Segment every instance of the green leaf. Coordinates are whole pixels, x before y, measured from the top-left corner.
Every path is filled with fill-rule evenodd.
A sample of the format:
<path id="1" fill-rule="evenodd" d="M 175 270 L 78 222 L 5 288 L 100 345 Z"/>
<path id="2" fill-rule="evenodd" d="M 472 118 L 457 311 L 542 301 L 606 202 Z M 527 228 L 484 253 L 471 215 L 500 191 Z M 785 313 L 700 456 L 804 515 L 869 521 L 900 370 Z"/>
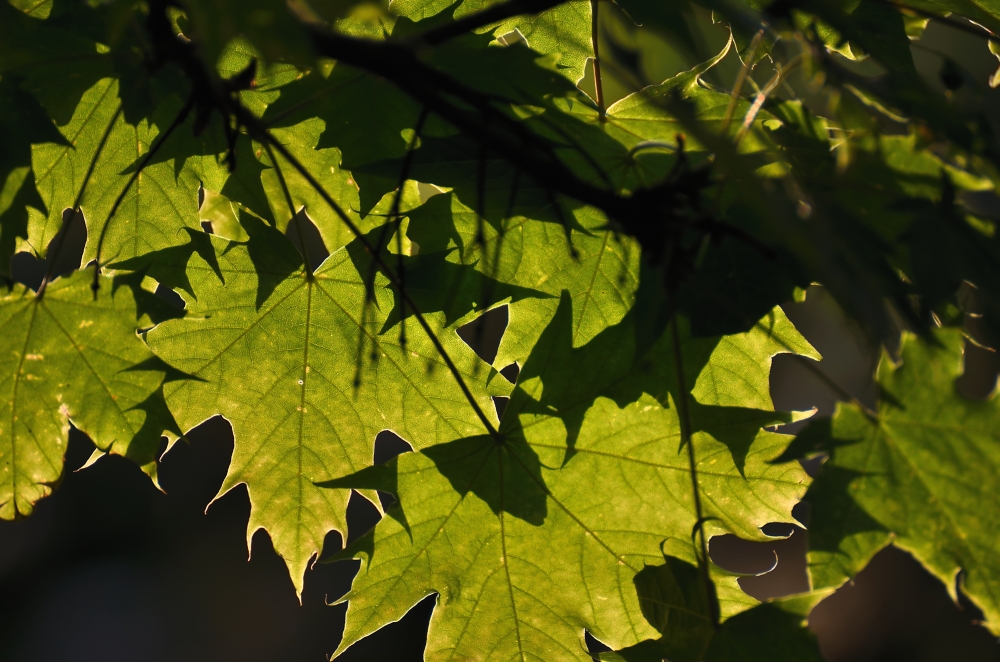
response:
<path id="1" fill-rule="evenodd" d="M 69 278 L 57 279 L 48 285 L 42 298 L 18 284 L 0 300 L 0 353 L 6 358 L 0 386 L 4 394 L 0 403 L 0 517 L 7 519 L 30 514 L 34 503 L 51 492 L 52 486 L 62 474 L 70 423 L 90 436 L 100 451 L 121 454 L 134 460 L 156 481 L 156 456 L 163 432 L 176 432 L 176 426 L 166 407 L 161 389 L 169 369 L 154 357 L 136 333 L 136 308 L 131 290 L 105 278 L 95 301 L 91 290 L 92 274 L 80 271 Z"/>
<path id="2" fill-rule="evenodd" d="M 121 111 L 122 103 L 118 98 L 119 81 L 105 77 L 86 92 L 68 122 L 57 126 L 63 141 L 32 144 L 32 166 L 44 210 L 30 210 L 28 242 L 40 256 L 61 225 L 63 211 L 79 202 L 88 226 L 88 243 L 83 255 L 84 263 L 96 257 L 102 234 L 106 234 L 101 250 L 101 260 L 125 259 L 181 243 L 186 236 L 179 230 L 184 227 L 198 228 L 198 197 L 199 173 L 185 167 L 180 157 L 149 163 L 132 182 L 133 173 L 160 133 L 175 120 L 183 105 L 175 96 L 162 100 L 151 118 L 141 120 L 138 125 L 130 125 Z M 181 125 L 167 140 L 186 140 L 191 131 L 190 125 Z M 115 201 L 125 192 L 114 216 Z M 204 168 L 205 159 L 197 163 Z"/>
<path id="3" fill-rule="evenodd" d="M 31 162 L 40 199 L 27 210 L 27 245 L 41 256 L 59 228 L 64 210 L 79 203 L 89 228 L 84 263 L 96 257 L 101 242 L 101 261 L 123 260 L 184 242 L 183 227 L 199 228 L 197 191 L 200 183 L 213 192 L 224 193 L 265 218 L 270 217 L 258 177 L 254 177 L 253 159 L 247 138 L 236 138 L 237 161 L 244 167 L 232 176 L 221 162 L 228 146 L 220 121 L 214 121 L 200 137 L 192 136 L 193 119 L 186 120 L 166 139 L 164 131 L 179 119 L 188 85 L 173 72 L 154 77 L 137 53 L 140 46 L 114 37 L 113 48 L 66 29 L 66 22 L 55 25 L 22 17 L 9 25 L 10 38 L 0 53 L 0 70 L 16 72 L 21 88 L 35 97 L 56 126 L 31 139 Z M 259 115 L 280 94 L 274 89 L 295 79 L 299 74 L 287 64 L 259 68 L 254 89 L 240 92 L 240 99 Z M 224 76 L 244 68 L 257 54 L 246 41 L 236 41 L 225 48 L 218 67 Z M 136 169 L 155 143 L 157 152 L 130 185 Z M 119 195 L 123 199 L 111 219 Z"/>
<path id="4" fill-rule="evenodd" d="M 501 439 L 475 435 L 401 456 L 389 463 L 325 484 L 330 487 L 372 488 L 399 494 L 399 500 L 374 529 L 341 556 L 362 559 L 361 569 L 348 596 L 347 624 L 338 654 L 362 637 L 399 618 L 420 599 L 437 591 L 439 601 L 428 637 L 426 660 L 450 658 L 588 660 L 583 641 L 584 628 L 614 649 L 632 645 L 658 634 L 644 616 L 633 583 L 646 564 L 662 564 L 663 552 L 694 562 L 691 538 L 697 519 L 676 401 L 648 366 L 672 357 L 668 332 L 646 352 L 638 342 L 641 324 L 631 315 L 578 349 L 572 348 L 573 318 L 569 296 L 564 295 L 557 313 L 526 362 L 500 428 Z M 735 428 L 697 429 L 693 438 L 706 530 L 766 539 L 759 527 L 770 521 L 791 521 L 790 510 L 809 480 L 797 464 L 768 465 L 789 438 L 761 430 L 758 423 L 743 472 L 736 468 L 724 440 Z M 722 604 L 727 617 L 748 606 L 742 599 L 737 605 Z"/>
<path id="5" fill-rule="evenodd" d="M 907 4 L 916 9 L 930 12 L 934 14 L 946 16 L 951 12 L 967 18 L 985 27 L 995 34 L 1000 33 L 1000 3 L 993 0 L 915 0 Z"/>
<path id="6" fill-rule="evenodd" d="M 212 251 L 191 250 L 185 273 L 193 294 L 183 294 L 188 306 L 188 318 L 165 322 L 148 333 L 148 344 L 168 363 L 198 379 L 168 385 L 167 403 L 184 431 L 219 413 L 232 423 L 236 440 L 232 464 L 219 494 L 246 483 L 252 504 L 247 543 L 259 527 L 268 530 L 276 550 L 285 560 L 298 593 L 309 559 L 319 554 L 328 531 L 346 532 L 345 513 L 349 492 L 317 489 L 312 483 L 345 475 L 371 464 L 375 435 L 389 428 L 418 449 L 483 432 L 483 426 L 427 336 L 413 320 L 407 321 L 405 347 L 401 345 L 399 324 L 383 329 L 395 292 L 382 274 L 377 274 L 372 305 L 365 307 L 365 283 L 371 264 L 358 242 L 333 253 L 311 278 L 303 269 L 301 259 L 289 240 L 249 214 L 242 221 L 250 240 L 240 245 L 211 236 Z M 506 395 L 506 388 L 444 321 L 442 314 L 424 310 L 431 327 L 461 371 L 481 410 L 492 413 L 491 395 Z M 155 260 L 149 274 L 173 287 L 181 286 L 179 268 L 169 260 Z"/>
<path id="7" fill-rule="evenodd" d="M 239 222 L 240 207 L 224 195 L 205 190 L 203 202 L 199 210 L 199 218 L 204 228 L 204 223 L 209 223 L 212 229 L 212 233 L 226 239 L 240 242 L 245 241 L 249 238 Z"/>
<path id="8" fill-rule="evenodd" d="M 253 65 L 255 74 L 252 83 L 252 88 L 239 91 L 239 97 L 243 104 L 254 114 L 262 115 L 269 104 L 280 98 L 280 88 L 300 78 L 303 74 L 295 66 L 286 63 L 260 62 L 262 55 L 256 46 L 258 42 L 251 42 L 242 38 L 235 38 L 226 44 L 216 63 L 217 72 L 223 79 L 229 79 L 239 75 Z M 253 16 L 251 12 L 235 12 L 239 16 Z M 279 6 L 275 6 L 274 13 L 280 13 L 284 10 Z M 200 5 L 209 5 L 212 3 L 197 3 Z"/>
<path id="9" fill-rule="evenodd" d="M 555 69 L 576 85 L 584 76 L 588 59 L 594 58 L 592 38 L 592 16 L 590 0 L 569 0 L 536 15 L 509 19 L 492 30 L 493 36 L 502 37 L 516 30 L 532 50 L 543 55 L 556 55 Z"/>
<path id="10" fill-rule="evenodd" d="M 989 51 L 1000 59 L 1000 42 L 993 40 L 989 40 L 988 45 Z M 1000 67 L 989 79 L 989 87 L 994 88 L 1000 86 Z"/>
<path id="11" fill-rule="evenodd" d="M 339 557 L 361 558 L 340 650 L 395 619 L 428 594 L 439 594 L 425 653 L 428 659 L 586 660 L 585 630 L 617 650 L 602 660 L 818 659 L 802 617 L 893 540 L 984 610 L 988 627 L 1000 635 L 1000 550 L 988 515 L 999 509 L 996 401 L 966 402 L 953 389 L 962 361 L 959 331 L 935 329 L 938 322 L 1000 333 L 1000 237 L 981 203 L 1000 181 L 1000 157 L 974 83 L 951 74 L 944 94 L 918 70 L 910 47 L 932 15 L 977 22 L 994 52 L 1000 0 L 914 0 L 919 19 L 881 2 L 621 1 L 620 8 L 646 28 L 623 24 L 606 3 L 595 25 L 591 0 L 506 5 L 524 13 L 440 41 L 421 37 L 498 5 L 501 0 L 299 0 L 100 2 L 0 0 L 0 268 L 6 285 L 13 251 L 53 252 L 66 209 L 79 206 L 89 230 L 83 258 L 105 272 L 94 299 L 86 272 L 52 280 L 40 297 L 16 284 L 0 302 L 7 408 L 0 411 L 0 517 L 21 516 L 59 480 L 70 423 L 92 435 L 100 451 L 130 456 L 154 477 L 159 444 L 219 414 L 232 423 L 236 448 L 221 493 L 246 483 L 251 503 L 248 537 L 263 527 L 287 563 L 296 591 L 330 531 L 347 534 L 346 505 L 352 488 L 381 508 L 377 489 L 400 497 L 379 524 Z M 877 412 L 850 403 L 794 440 L 776 430 L 803 413 L 776 412 L 770 396 L 771 360 L 782 352 L 820 359 L 778 306 L 818 282 L 878 341 L 908 327 L 898 362 L 883 359 Z M 736 575 L 712 566 L 701 544 L 716 534 L 766 541 L 763 524 L 787 521 L 810 481 L 795 457 L 805 449 L 830 456 L 810 495 L 813 592 L 761 605 L 740 590 Z M 729 22 L 729 44 L 702 64 L 628 95 L 603 112 L 577 87 L 593 53 L 592 35 L 605 29 L 607 70 L 663 70 L 662 49 L 696 63 L 719 15 Z M 492 366 L 483 362 L 457 331 L 500 305 L 509 319 Z M 385 429 L 402 436 L 415 451 L 373 468 L 374 439 Z M 740 69 L 754 34 L 776 68 Z M 315 58 L 317 45 L 339 62 Z"/>
<path id="12" fill-rule="evenodd" d="M 591 14 L 590 0 L 568 0 L 537 13 L 514 17 L 479 29 L 480 33 L 488 32 L 497 39 L 493 44 L 509 45 L 521 39 L 535 52 L 547 56 L 554 56 L 555 68 L 575 85 L 583 78 L 588 58 L 593 58 Z M 430 3 L 423 0 L 392 0 L 390 7 L 397 14 L 415 21 L 426 20 L 452 7 L 452 19 L 458 19 L 486 9 L 495 3 L 488 0 L 436 0 Z M 498 41 L 516 30 L 520 39 Z"/>
<path id="13" fill-rule="evenodd" d="M 997 400 L 971 401 L 956 393 L 955 382 L 962 370 L 962 335 L 957 329 L 939 330 L 929 342 L 904 333 L 898 364 L 885 354 L 877 371 L 881 399 L 874 419 L 856 405 L 841 403 L 831 422 L 805 434 L 804 445 L 814 440 L 831 454 L 808 497 L 812 506 L 809 563 L 814 588 L 835 587 L 857 574 L 878 550 L 891 543 L 909 551 L 943 582 L 954 598 L 959 589 L 984 611 L 986 627 L 1000 634 L 1000 601 L 995 590 L 1000 583 L 1000 543 L 993 526 L 983 520 L 999 509 L 997 477 L 1000 473 L 1000 411 Z"/>
<path id="14" fill-rule="evenodd" d="M 53 0 L 9 0 L 10 5 L 22 11 L 27 15 L 42 19 L 48 18 L 52 10 Z"/>

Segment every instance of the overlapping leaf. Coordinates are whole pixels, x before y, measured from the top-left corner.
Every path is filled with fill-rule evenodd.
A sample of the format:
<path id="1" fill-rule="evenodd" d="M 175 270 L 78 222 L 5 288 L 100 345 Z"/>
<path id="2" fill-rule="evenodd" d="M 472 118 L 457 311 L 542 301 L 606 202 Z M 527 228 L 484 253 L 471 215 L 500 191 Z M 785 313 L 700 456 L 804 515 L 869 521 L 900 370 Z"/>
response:
<path id="1" fill-rule="evenodd" d="M 0 145 L 0 276 L 9 277 L 9 258 L 14 252 L 19 240 L 26 240 L 28 232 L 28 206 L 39 208 L 44 205 L 38 197 L 31 168 L 31 142 L 61 140 L 62 136 L 48 123 L 36 100 L 18 88 L 16 76 L 7 73 L 0 82 L 0 128 L 5 138 Z"/>
<path id="2" fill-rule="evenodd" d="M 183 241 L 179 228 L 196 225 L 198 176 L 171 161 L 149 165 L 130 186 L 113 219 L 109 219 L 116 200 L 129 183 L 135 165 L 150 148 L 157 135 L 175 119 L 183 103 L 164 89 L 165 98 L 150 117 L 130 122 L 124 109 L 145 93 L 150 82 L 139 79 L 122 81 L 115 74 L 111 57 L 101 54 L 101 45 L 90 42 L 90 53 L 77 53 L 72 61 L 67 54 L 59 61 L 44 60 L 15 69 L 26 77 L 20 87 L 34 94 L 57 125 L 58 141 L 33 143 L 31 163 L 41 206 L 29 210 L 28 244 L 41 255 L 61 226 L 63 211 L 78 204 L 88 222 L 89 240 L 84 259 L 95 257 L 100 236 L 107 226 L 104 256 L 131 257 Z M 79 86 L 81 79 L 93 81 L 77 99 L 52 83 L 56 70 Z M 48 40 L 57 40 L 60 34 L 46 34 Z"/>
<path id="3" fill-rule="evenodd" d="M 561 291 L 568 291 L 573 302 L 574 329 L 573 346 L 583 345 L 605 328 L 620 322 L 632 305 L 638 281 L 639 252 L 633 241 L 605 229 L 606 221 L 591 210 L 582 207 L 571 214 L 575 229 L 568 233 L 556 222 L 537 222 L 519 215 L 499 222 L 499 229 L 479 220 L 476 214 L 450 193 L 433 197 L 422 206 L 409 212 L 408 236 L 424 250 L 458 249 L 448 258 L 474 267 L 477 271 L 508 284 L 546 293 L 549 298 L 531 298 L 509 305 L 509 327 L 502 340 L 495 363 L 500 367 L 516 362 L 523 363 L 543 330 L 555 314 Z M 499 207 L 501 191 L 490 196 Z M 553 209 L 543 209 L 545 217 L 554 218 Z M 481 231 L 483 240 L 476 241 Z"/>
<path id="4" fill-rule="evenodd" d="M 248 538 L 259 528 L 267 529 L 279 554 L 284 557 L 299 592 L 307 562 L 321 550 L 325 535 L 331 530 L 346 531 L 344 515 L 349 492 L 320 490 L 313 483 L 351 473 L 371 463 L 375 436 L 389 428 L 419 449 L 483 432 L 483 425 L 430 340 L 412 319 L 407 321 L 406 345 L 402 346 L 399 324 L 382 329 L 396 296 L 383 275 L 378 276 L 373 304 L 365 306 L 365 281 L 371 265 L 358 242 L 336 252 L 311 276 L 303 270 L 301 257 L 280 233 L 247 215 L 244 226 L 250 238 L 244 246 L 212 237 L 210 250 L 191 250 L 185 276 L 170 273 L 176 266 L 156 263 L 149 274 L 183 290 L 187 286 L 188 318 L 163 323 L 146 336 L 157 355 L 197 379 L 168 386 L 167 400 L 182 429 L 187 430 L 218 413 L 232 422 L 236 441 L 233 460 L 221 493 L 245 482 L 252 502 Z M 477 367 L 471 350 L 444 322 L 442 313 L 424 310 L 448 354 L 456 361 L 479 407 L 494 416 L 490 395 L 504 395 L 506 382 L 488 370 Z"/>
<path id="5" fill-rule="evenodd" d="M 399 617 L 421 598 L 437 591 L 439 600 L 428 637 L 427 660 L 460 658 L 562 660 L 589 659 L 583 640 L 584 629 L 615 649 L 655 637 L 657 632 L 645 617 L 633 582 L 645 565 L 662 565 L 664 551 L 693 563 L 692 533 L 698 519 L 676 397 L 690 397 L 674 378 L 665 382 L 655 366 L 670 363 L 672 335 L 660 329 L 650 337 L 649 320 L 630 315 L 578 348 L 573 348 L 574 320 L 570 297 L 564 294 L 559 309 L 526 361 L 497 437 L 468 437 L 410 454 L 327 485 L 384 490 L 398 494 L 400 501 L 372 531 L 345 552 L 362 560 L 362 567 L 348 596 L 347 624 L 340 650 Z M 710 532 L 734 531 L 749 538 L 764 539 L 759 527 L 769 521 L 790 521 L 790 511 L 809 480 L 797 464 L 769 465 L 789 438 L 762 430 L 760 426 L 783 417 L 772 412 L 719 406 L 714 417 L 699 417 L 692 440 L 705 519 Z M 752 356 L 763 349 L 755 337 L 725 339 L 707 352 L 683 350 L 691 365 L 696 392 L 706 392 L 701 382 L 740 351 Z M 779 325 L 768 334 L 809 351 L 790 326 Z M 748 435 L 752 440 L 737 469 L 733 440 Z M 741 376 L 759 388 L 767 369 Z M 723 605 L 727 617 L 747 605 Z"/>
<path id="6" fill-rule="evenodd" d="M 278 167 L 271 167 L 262 173 L 263 186 L 279 229 L 284 231 L 293 215 L 289 205 L 289 197 L 296 213 L 304 209 L 316 226 L 327 249 L 333 251 L 349 243 L 355 236 L 309 182 L 289 163 L 277 155 Z M 336 148 L 314 149 L 325 126 L 322 121 L 315 118 L 286 129 L 275 129 L 274 135 L 294 156 L 351 217 L 356 226 L 370 226 L 372 221 L 380 220 L 377 214 L 363 222 L 357 211 L 359 207 L 358 188 L 350 173 L 340 169 L 341 155 Z M 286 197 L 285 186 L 289 190 Z"/>

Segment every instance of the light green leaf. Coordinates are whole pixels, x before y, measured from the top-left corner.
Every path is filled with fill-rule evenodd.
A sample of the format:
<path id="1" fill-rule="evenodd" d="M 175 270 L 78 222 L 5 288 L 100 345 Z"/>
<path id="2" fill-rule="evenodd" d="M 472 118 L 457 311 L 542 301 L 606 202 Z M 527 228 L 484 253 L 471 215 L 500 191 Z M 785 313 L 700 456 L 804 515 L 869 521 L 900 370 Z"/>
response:
<path id="1" fill-rule="evenodd" d="M 669 332 L 646 353 L 636 342 L 641 333 L 632 314 L 579 349 L 572 348 L 573 320 L 570 297 L 563 295 L 558 311 L 526 362 L 500 428 L 501 438 L 469 437 L 401 456 L 391 462 L 327 485 L 395 491 L 401 500 L 372 531 L 344 553 L 363 561 L 348 600 L 347 625 L 338 653 L 369 633 L 401 617 L 414 603 L 436 591 L 439 595 L 424 659 L 431 660 L 473 657 L 478 659 L 587 660 L 583 629 L 614 648 L 624 648 L 657 635 L 643 613 L 633 581 L 647 564 L 661 565 L 664 552 L 694 562 L 691 534 L 696 522 L 691 477 L 673 393 L 651 395 L 649 386 L 663 384 L 646 366 L 671 356 Z M 693 439 L 707 535 L 731 531 L 754 539 L 766 539 L 759 527 L 770 521 L 790 521 L 790 511 L 809 479 L 797 464 L 769 465 L 789 438 L 760 430 L 759 424 L 742 472 L 736 468 L 724 440 L 734 429 L 698 427 Z M 737 606 L 724 606 L 726 616 L 750 606 L 742 599 Z"/>
<path id="2" fill-rule="evenodd" d="M 167 362 L 197 378 L 166 388 L 168 404 L 184 431 L 219 413 L 232 423 L 236 440 L 232 463 L 220 494 L 246 483 L 252 504 L 247 542 L 260 527 L 269 531 L 276 550 L 285 560 L 298 593 L 309 560 L 319 553 L 328 531 L 346 532 L 345 511 L 349 492 L 317 489 L 312 483 L 345 475 L 371 464 L 375 436 L 389 428 L 418 449 L 483 432 L 483 426 L 425 333 L 411 318 L 406 325 L 407 346 L 401 346 L 399 324 L 382 329 L 393 306 L 394 291 L 380 273 L 375 284 L 375 299 L 366 311 L 363 307 L 370 262 L 357 242 L 332 254 L 311 278 L 303 271 L 299 254 L 281 234 L 247 214 L 242 222 L 250 238 L 242 245 L 211 237 L 212 251 L 192 250 L 186 273 L 193 294 L 186 294 L 189 318 L 163 323 L 148 333 L 149 346 Z M 505 381 L 486 369 L 455 332 L 447 330 L 442 313 L 423 311 L 447 352 L 463 370 L 463 376 L 481 409 L 496 420 L 490 395 L 506 395 Z M 173 266 L 156 261 L 149 275 L 177 287 L 168 272 Z"/>
<path id="3" fill-rule="evenodd" d="M 310 131 L 295 140 L 319 151 L 312 160 L 332 159 L 332 147 L 343 157 L 329 164 L 353 173 L 360 188 L 360 212 L 367 213 L 385 194 L 398 186 L 398 168 L 388 180 L 369 184 L 359 178 L 357 169 L 371 163 L 391 158 L 403 158 L 409 141 L 407 133 L 417 123 L 421 108 L 409 97 L 387 82 L 342 65 L 334 65 L 331 71 L 319 68 L 283 90 L 280 98 L 268 108 L 264 118 L 274 126 L 277 135 L 297 127 L 309 127 Z M 323 122 L 318 142 L 312 134 L 315 130 L 317 117 Z M 325 169 L 312 174 L 329 178 L 329 171 Z M 336 193 L 341 186 L 333 186 L 331 192 Z M 364 103 L 355 103 L 354 99 L 363 99 Z"/>
<path id="4" fill-rule="evenodd" d="M 234 38 L 223 49 L 217 62 L 217 70 L 220 76 L 227 79 L 237 76 L 253 64 L 255 73 L 252 89 L 239 91 L 240 100 L 253 114 L 262 115 L 270 103 L 278 99 L 281 93 L 278 89 L 302 77 L 302 73 L 296 67 L 286 63 L 262 62 L 260 52 L 255 46 L 256 42 L 252 43 L 242 38 Z M 283 7 L 278 6 L 274 7 L 276 14 L 285 11 Z M 248 12 L 233 12 L 237 16 L 246 16 Z M 213 3 L 198 3 L 206 6 Z"/>
<path id="5" fill-rule="evenodd" d="M 198 228 L 198 173 L 178 162 L 181 157 L 151 161 L 130 185 L 132 174 L 159 134 L 178 116 L 182 103 L 175 97 L 163 100 L 151 118 L 134 125 L 129 124 L 121 112 L 117 80 L 105 77 L 85 93 L 68 123 L 57 126 L 65 141 L 32 145 L 32 167 L 36 175 L 36 184 L 46 211 L 31 210 L 29 242 L 40 256 L 61 226 L 63 210 L 73 207 L 78 199 L 88 227 L 88 239 L 83 258 L 85 263 L 96 257 L 102 231 L 106 234 L 101 251 L 101 261 L 126 259 L 183 242 L 186 236 L 181 230 L 185 227 Z M 191 125 L 181 125 L 169 139 L 183 141 L 191 136 Z M 129 186 L 113 218 L 114 203 L 125 187 Z M 200 159 L 198 165 L 204 167 L 206 160 Z"/>
<path id="6" fill-rule="evenodd" d="M 230 199 L 219 193 L 205 190 L 202 204 L 199 210 L 199 218 L 203 224 L 208 222 L 211 226 L 212 233 L 228 240 L 242 242 L 249 238 L 239 222 L 240 207 L 234 204 Z"/>
<path id="7" fill-rule="evenodd" d="M 590 0 L 570 0 L 538 14 L 509 19 L 492 30 L 493 35 L 499 38 L 516 30 L 532 50 L 543 55 L 559 55 L 554 67 L 574 84 L 579 83 L 584 76 L 588 59 L 594 58 L 592 38 L 592 16 Z"/>
<path id="8" fill-rule="evenodd" d="M 772 358 L 779 353 L 796 354 L 817 360 L 821 358 L 814 348 L 800 335 L 781 308 L 776 308 L 746 333 L 722 337 L 712 350 L 704 369 L 699 374 L 691 392 L 697 402 L 706 405 L 753 408 L 765 411 L 773 411 L 773 406 L 770 395 L 769 376 Z"/>
<path id="9" fill-rule="evenodd" d="M 73 277 L 58 279 L 49 284 L 41 298 L 19 284 L 0 299 L 0 355 L 4 356 L 0 387 L 4 394 L 0 400 L 0 517 L 7 519 L 32 513 L 34 503 L 51 492 L 52 486 L 62 474 L 70 423 L 90 436 L 100 451 L 121 454 L 134 460 L 156 481 L 156 455 L 163 432 L 177 429 L 163 401 L 162 385 L 168 368 L 155 358 L 136 333 L 136 306 L 130 289 L 104 277 L 96 301 L 91 290 L 92 273 L 79 271 Z"/>

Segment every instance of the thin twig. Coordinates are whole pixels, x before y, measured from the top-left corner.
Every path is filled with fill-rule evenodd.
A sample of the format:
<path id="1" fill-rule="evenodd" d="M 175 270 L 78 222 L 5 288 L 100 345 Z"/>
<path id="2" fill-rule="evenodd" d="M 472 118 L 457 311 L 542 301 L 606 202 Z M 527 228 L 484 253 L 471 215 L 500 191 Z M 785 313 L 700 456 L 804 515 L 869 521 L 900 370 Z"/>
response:
<path id="1" fill-rule="evenodd" d="M 264 120 L 264 124 L 270 128 L 283 119 L 349 84 L 359 80 L 363 75 L 363 71 L 357 70 L 355 76 L 346 79 L 336 84 L 322 89 L 306 98 L 287 107 Z M 320 75 L 317 71 L 312 75 Z"/>
<path id="2" fill-rule="evenodd" d="M 386 79 L 466 135 L 481 143 L 488 144 L 492 152 L 508 161 L 541 186 L 598 208 L 619 222 L 623 228 L 653 250 L 662 243 L 661 237 L 676 221 L 673 184 L 665 183 L 653 188 L 638 190 L 627 196 L 616 193 L 613 189 L 596 186 L 581 179 L 564 164 L 548 144 L 524 122 L 515 119 L 497 107 L 491 97 L 469 87 L 445 73 L 426 64 L 407 46 L 394 42 L 379 42 L 345 36 L 309 26 L 317 52 Z M 664 219 L 660 224 L 646 222 L 651 217 Z"/>
<path id="3" fill-rule="evenodd" d="M 406 306 L 402 293 L 405 288 L 405 271 L 403 262 L 401 221 L 399 211 L 405 183 L 408 179 L 414 152 L 417 146 L 428 113 L 425 106 L 419 115 L 413 134 L 408 142 L 400 172 L 398 183 L 389 212 L 379 234 L 376 248 L 380 251 L 387 246 L 390 229 L 395 227 L 399 250 L 397 254 L 397 271 L 400 312 L 400 346 L 405 348 L 406 344 L 405 323 L 406 319 Z M 364 281 L 365 295 L 362 304 L 359 326 L 359 336 L 354 379 L 354 389 L 360 388 L 363 365 L 363 350 L 365 335 L 365 326 L 368 322 L 369 316 L 373 314 L 372 308 L 375 297 L 374 285 L 377 273 L 377 262 L 373 260 Z M 371 356 L 373 362 L 378 361 L 378 354 L 373 344 Z"/>
<path id="4" fill-rule="evenodd" d="M 301 225 L 297 219 L 297 212 L 290 191 L 283 173 L 269 143 L 264 143 L 265 150 L 274 168 L 290 212 L 290 223 L 294 224 L 298 235 L 304 264 L 307 275 L 307 280 L 312 280 L 314 271 L 309 259 L 305 237 L 302 231 Z"/>
<path id="5" fill-rule="evenodd" d="M 749 74 L 757 48 L 764 34 L 764 30 L 762 29 L 756 32 L 749 45 L 746 58 L 738 74 L 730 95 L 730 99 L 724 116 L 720 133 L 724 135 L 726 134 L 738 101 L 742 92 L 742 88 Z"/>
<path id="6" fill-rule="evenodd" d="M 485 257 L 485 229 L 484 231 L 486 208 L 486 170 L 487 148 L 484 142 L 480 147 L 477 163 L 476 182 L 476 231 L 474 242 L 481 254 Z M 487 325 L 481 321 L 477 327 L 475 341 L 477 353 L 481 347 Z M 477 374 L 479 362 L 473 362 L 473 373 Z M 456 277 L 456 287 L 462 276 L 457 272 Z M 480 305 L 485 307 L 488 303 L 484 300 Z"/>
<path id="7" fill-rule="evenodd" d="M 678 396 L 676 402 L 681 430 L 681 444 L 686 445 L 693 492 L 693 500 L 699 537 L 700 556 L 698 565 L 709 597 L 713 594 L 714 588 L 709 573 L 709 561 L 707 540 L 704 529 L 705 520 L 702 509 L 700 490 L 697 474 L 697 466 L 692 436 L 692 430 L 687 390 L 680 344 L 680 336 L 678 328 L 678 313 L 674 309 L 670 323 L 672 337 L 673 355 L 678 385 Z M 717 623 L 715 615 L 713 615 L 713 623 Z"/>
<path id="8" fill-rule="evenodd" d="M 379 244 L 379 251 L 385 246 L 388 231 L 394 224 L 397 238 L 397 267 L 398 287 L 400 298 L 400 344 L 405 348 L 406 342 L 405 328 L 406 314 L 406 303 L 402 295 L 405 288 L 405 272 L 402 247 L 402 219 L 400 215 L 400 209 L 405 183 L 408 179 L 413 160 L 428 114 L 428 110 L 425 105 L 419 114 L 401 166 L 397 189 L 394 195 L 388 218 L 380 233 Z M 366 306 L 369 302 L 370 296 L 374 291 L 375 262 L 373 261 L 366 287 Z"/>
<path id="9" fill-rule="evenodd" d="M 795 69 L 804 59 L 804 54 L 800 53 L 791 59 L 785 67 L 778 66 L 778 70 L 772 78 L 757 95 L 746 115 L 738 132 L 734 142 L 734 146 L 738 147 L 742 140 L 748 132 L 750 127 L 770 93 L 787 77 L 788 73 Z"/>
<path id="10" fill-rule="evenodd" d="M 115 200 L 100 234 L 95 255 L 94 276 L 91 287 L 95 300 L 99 286 L 99 279 L 101 267 L 100 258 L 104 240 L 108 229 L 122 201 L 145 167 L 177 127 L 185 121 L 194 104 L 194 98 L 192 94 L 188 99 L 173 121 L 165 131 L 157 136 L 144 158 L 140 161 L 121 192 Z"/>
<path id="11" fill-rule="evenodd" d="M 492 265 L 489 265 L 491 279 L 487 283 L 487 288 L 484 297 L 483 306 L 491 305 L 498 274 L 502 245 L 506 234 L 504 225 L 504 221 L 512 218 L 514 211 L 519 190 L 520 182 L 520 171 L 515 170 L 507 206 L 504 216 L 501 220 L 494 250 Z"/>

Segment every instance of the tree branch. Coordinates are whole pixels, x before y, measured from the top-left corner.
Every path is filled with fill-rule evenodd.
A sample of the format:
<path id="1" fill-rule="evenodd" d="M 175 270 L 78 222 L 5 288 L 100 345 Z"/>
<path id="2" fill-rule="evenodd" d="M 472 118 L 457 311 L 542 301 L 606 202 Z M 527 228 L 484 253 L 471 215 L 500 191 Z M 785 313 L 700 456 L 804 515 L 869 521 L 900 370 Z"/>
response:
<path id="1" fill-rule="evenodd" d="M 665 238 L 688 222 L 679 211 L 687 210 L 690 192 L 674 182 L 666 182 L 652 188 L 636 190 L 631 196 L 620 195 L 609 189 L 593 185 L 577 177 L 538 136 L 525 125 L 500 111 L 490 98 L 421 61 L 408 45 L 395 42 L 380 42 L 331 33 L 313 26 L 305 26 L 311 33 L 315 47 L 320 54 L 386 79 L 443 119 L 482 144 L 488 145 L 491 151 L 510 163 L 542 187 L 602 210 L 628 234 L 636 237 L 654 260 L 661 254 Z"/>

